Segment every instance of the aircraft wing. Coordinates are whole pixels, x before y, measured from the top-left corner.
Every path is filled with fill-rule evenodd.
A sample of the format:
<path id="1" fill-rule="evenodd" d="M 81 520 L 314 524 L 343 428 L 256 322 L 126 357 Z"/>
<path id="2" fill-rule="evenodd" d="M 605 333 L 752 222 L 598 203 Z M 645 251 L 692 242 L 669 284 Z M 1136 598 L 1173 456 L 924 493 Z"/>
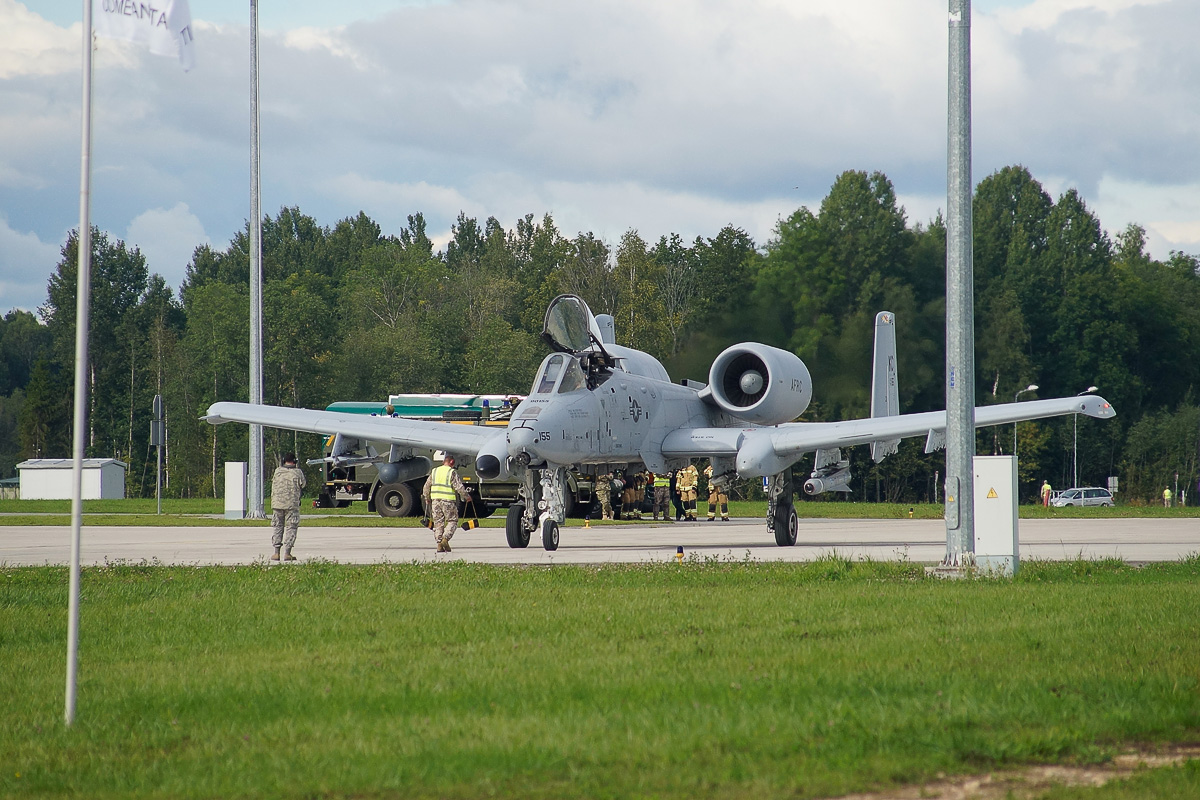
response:
<path id="1" fill-rule="evenodd" d="M 203 419 L 211 424 L 234 422 L 258 424 L 268 427 L 330 435 L 340 433 L 346 436 L 367 440 L 388 442 L 402 446 L 445 450 L 458 455 L 474 455 L 498 437 L 504 438 L 507 428 L 416 420 L 392 417 L 272 406 L 235 402 L 218 402 L 211 405 Z"/>
<path id="2" fill-rule="evenodd" d="M 931 443 L 944 441 L 946 411 L 936 411 L 838 422 L 788 423 L 772 427 L 680 429 L 668 435 L 663 444 L 663 454 L 668 457 L 700 457 L 719 456 L 736 457 L 737 471 L 741 477 L 755 477 L 777 473 L 796 461 L 803 453 L 819 450 L 829 450 L 885 440 L 924 435 L 929 437 Z M 1113 407 L 1102 396 L 1082 396 L 977 407 L 975 411 L 975 426 L 980 427 L 1077 413 L 1098 418 L 1115 417 Z"/>

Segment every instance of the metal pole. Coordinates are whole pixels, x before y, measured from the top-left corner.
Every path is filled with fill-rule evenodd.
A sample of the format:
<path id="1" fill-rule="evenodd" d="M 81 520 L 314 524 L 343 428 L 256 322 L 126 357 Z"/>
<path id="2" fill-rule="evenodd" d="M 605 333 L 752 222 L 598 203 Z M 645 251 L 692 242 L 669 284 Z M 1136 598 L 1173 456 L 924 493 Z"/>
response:
<path id="1" fill-rule="evenodd" d="M 250 255 L 250 372 L 249 403 L 263 404 L 262 354 L 262 292 L 260 182 L 259 78 L 258 27 L 257 0 L 250 0 L 251 96 L 251 188 Z M 255 519 L 264 518 L 263 453 L 263 434 L 261 425 L 249 424 L 249 460 L 248 489 L 250 505 L 247 517 Z"/>
<path id="2" fill-rule="evenodd" d="M 974 390 L 973 280 L 970 73 L 970 0 L 949 0 L 948 153 L 946 388 L 947 419 L 945 515 L 947 530 L 946 566 L 966 566 L 972 560 L 974 545 L 973 475 L 974 437 Z"/>
<path id="3" fill-rule="evenodd" d="M 156 488 L 157 514 L 161 516 L 162 510 L 161 482 L 162 470 L 162 445 L 156 447 L 157 452 L 156 465 Z"/>
<path id="4" fill-rule="evenodd" d="M 87 413 L 88 334 L 90 315 L 91 237 L 90 232 L 90 174 L 92 75 L 92 1 L 83 0 L 83 60 L 81 174 L 80 197 L 80 227 L 78 235 L 77 302 L 74 398 L 71 561 L 69 582 L 68 643 L 64 720 L 67 726 L 72 726 L 75 716 L 79 627 L 80 563 L 82 505 L 82 463 L 84 455 Z"/>
<path id="5" fill-rule="evenodd" d="M 1040 387 L 1035 384 L 1031 384 L 1025 389 L 1021 390 L 1014 394 L 1014 398 L 1013 402 L 1016 403 L 1020 395 L 1028 392 L 1035 391 Z M 1017 455 L 1017 423 L 1014 421 L 1013 442 L 1013 446 L 1012 453 L 1015 458 Z"/>
<path id="6" fill-rule="evenodd" d="M 1017 455 L 1017 423 L 1013 422 L 1013 442 L 1012 453 L 1015 459 Z M 1016 403 L 1020 393 L 1019 391 L 1018 393 L 1014 394 L 1014 403 Z"/>
<path id="7" fill-rule="evenodd" d="M 156 394 L 152 402 L 151 444 L 156 447 L 156 497 L 157 513 L 161 515 L 161 505 L 162 448 L 165 437 L 165 431 L 162 394 Z"/>
<path id="8" fill-rule="evenodd" d="M 1073 449 L 1073 488 L 1079 487 L 1077 458 L 1078 448 L 1077 441 L 1078 417 L 1077 413 L 1073 414 L 1074 424 Z M 1098 391 L 1098 387 L 1094 385 L 1079 393 L 1075 396 L 1080 396 Z"/>
<path id="9" fill-rule="evenodd" d="M 1073 488 L 1079 486 L 1078 475 L 1077 453 L 1078 451 L 1077 444 L 1078 414 L 1073 414 L 1074 425 L 1073 446 Z"/>

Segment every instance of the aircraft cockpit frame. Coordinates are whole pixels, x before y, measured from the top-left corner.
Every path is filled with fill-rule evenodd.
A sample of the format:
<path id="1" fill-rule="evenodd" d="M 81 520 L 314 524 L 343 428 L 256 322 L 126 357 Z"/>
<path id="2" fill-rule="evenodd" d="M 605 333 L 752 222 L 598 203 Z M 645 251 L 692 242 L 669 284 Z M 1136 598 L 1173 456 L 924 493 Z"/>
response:
<path id="1" fill-rule="evenodd" d="M 556 394 L 565 394 L 593 387 L 580 357 L 569 353 L 553 353 L 544 359 L 531 388 L 530 396 L 544 396 Z"/>

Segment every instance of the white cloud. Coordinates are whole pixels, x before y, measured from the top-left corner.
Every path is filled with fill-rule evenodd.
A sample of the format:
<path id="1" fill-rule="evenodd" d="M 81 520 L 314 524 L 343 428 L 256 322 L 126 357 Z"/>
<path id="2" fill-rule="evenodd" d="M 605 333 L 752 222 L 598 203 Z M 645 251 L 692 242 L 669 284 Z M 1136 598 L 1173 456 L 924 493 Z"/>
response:
<path id="1" fill-rule="evenodd" d="M 349 173 L 329 179 L 324 185 L 326 190 L 342 201 L 347 209 L 357 206 L 382 225 L 387 224 L 397 230 L 403 226 L 408 213 L 420 212 L 430 219 L 454 219 L 461 210 L 469 216 L 489 216 L 486 207 L 468 197 L 454 187 L 434 185 L 423 181 L 413 183 L 393 182 L 365 177 L 356 173 Z M 343 216 L 349 216 L 351 212 L 347 211 Z"/>
<path id="2" fill-rule="evenodd" d="M 697 236 L 714 237 L 727 223 L 744 229 L 761 244 L 769 237 L 780 217 L 791 213 L 799 203 L 796 198 L 768 198 L 745 202 L 737 202 L 686 192 L 671 191 L 635 183 L 598 184 L 594 183 L 550 182 L 545 187 L 546 208 L 553 213 L 556 223 L 565 235 L 572 236 L 579 232 L 592 232 L 614 243 L 629 229 L 636 229 L 643 238 L 652 244 L 662 236 L 677 233 L 688 243 Z"/>
<path id="3" fill-rule="evenodd" d="M 633 227 L 649 240 L 665 233 L 712 236 L 730 222 L 764 243 L 777 221 L 803 204 L 815 209 L 838 174 L 847 169 L 881 170 L 891 178 L 912 222 L 928 222 L 945 203 L 946 2 L 748 0 L 737 5 L 708 0 L 596 0 L 587 4 L 540 0 L 454 0 L 432 3 L 377 0 L 366 13 L 338 4 L 305 5 L 303 22 L 268 27 L 261 39 L 264 213 L 294 205 L 327 226 L 362 209 L 391 234 L 400 231 L 407 215 L 421 211 L 439 244 L 460 212 L 512 225 L 519 216 L 550 212 L 565 233 L 587 230 L 614 240 Z M 1008 164 L 1024 164 L 1054 194 L 1076 185 L 1110 231 L 1134 220 L 1148 227 L 1153 254 L 1196 246 L 1191 213 L 1166 211 L 1200 205 L 1200 111 L 1193 101 L 1200 60 L 1191 32 L 1200 27 L 1200 4 L 1178 0 L 977 0 L 973 23 L 975 180 Z M 208 238 L 225 243 L 243 226 L 249 210 L 248 30 L 243 5 L 225 1 L 209 23 L 195 7 L 199 66 L 185 75 L 171 62 L 107 41 L 97 56 L 93 220 L 104 230 L 121 230 L 176 287 L 192 248 Z M 11 227 L 51 241 L 76 224 L 79 152 L 78 31 L 46 23 L 11 0 L 0 0 L 0 209 Z"/>
<path id="4" fill-rule="evenodd" d="M 1049 29 L 1061 23 L 1063 17 L 1075 12 L 1091 13 L 1096 12 L 1111 16 L 1120 12 L 1147 6 L 1161 5 L 1174 0 L 1036 0 L 1017 7 L 997 10 L 994 15 L 1007 30 L 1014 31 L 1027 29 L 1036 30 L 1044 30 Z"/>
<path id="5" fill-rule="evenodd" d="M 138 247 L 146 259 L 149 272 L 160 274 L 177 293 L 186 275 L 186 268 L 197 246 L 211 243 L 198 217 L 193 214 L 185 203 L 180 202 L 170 209 L 150 209 L 135 217 L 130 224 L 125 238 L 127 245 Z"/>
<path id="6" fill-rule="evenodd" d="M 370 63 L 354 48 L 353 44 L 346 41 L 344 34 L 344 27 L 340 26 L 329 30 L 312 27 L 295 28 L 284 33 L 283 41 L 286 46 L 304 52 L 324 50 L 337 58 L 347 60 L 358 70 L 365 71 L 371 69 Z"/>
<path id="7" fill-rule="evenodd" d="M 60 247 L 42 242 L 35 233 L 15 231 L 4 216 L 0 214 L 0 315 L 14 308 L 35 312 L 45 302 L 47 295 L 47 281 L 60 259 Z"/>
<path id="8" fill-rule="evenodd" d="M 82 59 L 82 24 L 76 24 L 65 29 L 45 20 L 14 0 L 0 0 L 0 20 L 4 21 L 0 29 L 0 80 L 21 76 L 33 76 L 52 75 L 79 70 Z"/>
<path id="9" fill-rule="evenodd" d="M 1133 222 L 1146 228 L 1149 248 L 1156 257 L 1166 257 L 1169 251 L 1176 250 L 1193 253 L 1200 253 L 1200 183 L 1170 187 L 1157 186 L 1144 183 L 1107 178 L 1100 183 L 1098 197 L 1092 208 L 1110 234 L 1116 234 Z"/>

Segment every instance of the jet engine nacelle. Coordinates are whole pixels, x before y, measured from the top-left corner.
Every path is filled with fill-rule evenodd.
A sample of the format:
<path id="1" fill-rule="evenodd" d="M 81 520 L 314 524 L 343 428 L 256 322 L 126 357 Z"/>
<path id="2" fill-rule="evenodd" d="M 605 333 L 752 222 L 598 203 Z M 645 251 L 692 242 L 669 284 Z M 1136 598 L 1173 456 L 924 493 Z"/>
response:
<path id="1" fill-rule="evenodd" d="M 802 360 L 793 353 L 758 343 L 744 343 L 729 347 L 719 355 L 710 368 L 708 389 L 713 400 L 723 411 L 749 421 L 765 425 L 772 425 L 791 421 L 805 411 L 811 401 L 812 389 L 810 374 Z"/>

